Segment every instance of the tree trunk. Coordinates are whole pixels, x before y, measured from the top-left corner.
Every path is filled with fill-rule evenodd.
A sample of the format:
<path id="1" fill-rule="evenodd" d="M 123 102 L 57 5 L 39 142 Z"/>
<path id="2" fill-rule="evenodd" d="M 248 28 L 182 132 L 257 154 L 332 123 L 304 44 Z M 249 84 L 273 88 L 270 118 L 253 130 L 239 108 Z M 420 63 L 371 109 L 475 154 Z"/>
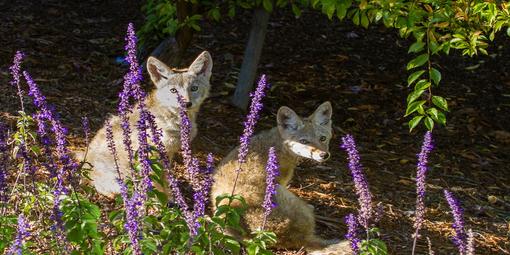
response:
<path id="1" fill-rule="evenodd" d="M 168 65 L 176 68 L 180 67 L 180 65 L 185 54 L 190 45 L 193 38 L 194 32 L 192 28 L 187 26 L 185 26 L 177 30 L 175 36 L 170 36 L 161 42 L 150 54 L 150 56 L 154 56 Z M 176 0 L 175 3 L 177 7 L 177 18 L 179 23 L 183 23 L 188 16 L 192 16 L 197 11 L 198 5 L 194 5 L 190 2 L 185 0 Z"/>
<path id="2" fill-rule="evenodd" d="M 252 91 L 258 65 L 262 51 L 264 41 L 267 29 L 270 13 L 261 7 L 254 10 L 254 16 L 248 42 L 245 51 L 240 73 L 235 92 L 232 98 L 232 104 L 241 109 L 244 110 L 248 107 L 250 90 Z"/>
<path id="3" fill-rule="evenodd" d="M 188 26 L 184 26 L 177 30 L 175 35 L 177 43 L 178 48 L 175 56 L 171 60 L 170 65 L 174 67 L 179 67 L 180 63 L 191 43 L 193 36 L 193 29 Z M 183 0 L 176 0 L 176 5 L 177 10 L 176 14 L 179 25 L 185 22 L 186 18 L 191 17 L 193 14 L 195 9 L 191 1 Z"/>

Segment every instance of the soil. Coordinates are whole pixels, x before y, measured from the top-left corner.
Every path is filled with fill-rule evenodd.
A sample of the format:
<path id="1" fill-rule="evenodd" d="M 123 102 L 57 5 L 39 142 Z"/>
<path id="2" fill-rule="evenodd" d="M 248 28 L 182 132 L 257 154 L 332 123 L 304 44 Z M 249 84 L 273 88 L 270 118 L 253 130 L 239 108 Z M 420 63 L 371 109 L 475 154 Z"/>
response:
<path id="1" fill-rule="evenodd" d="M 319 218 L 316 231 L 325 238 L 342 238 L 347 230 L 342 217 L 357 210 L 357 202 L 344 151 L 339 149 L 340 136 L 353 133 L 358 143 L 362 163 L 375 201 L 383 206 L 384 214 L 380 223 L 381 237 L 388 245 L 391 254 L 411 254 L 415 194 L 416 156 L 422 143 L 423 127 L 409 134 L 404 114 L 406 97 L 410 90 L 406 85 L 406 64 L 413 56 L 406 54 L 409 41 L 400 38 L 394 30 L 378 26 L 367 29 L 357 27 L 346 21 L 331 20 L 316 11 L 306 11 L 298 20 L 287 10 L 280 10 L 272 15 L 258 72 L 267 74 L 273 87 L 264 101 L 265 107 L 257 131 L 275 125 L 275 113 L 280 106 L 287 105 L 303 116 L 309 114 L 323 101 L 330 100 L 334 108 L 334 136 L 331 143 L 331 160 L 319 165 L 307 162 L 300 166 L 291 185 L 291 190 L 313 205 Z M 464 209 L 466 226 L 474 230 L 477 254 L 510 254 L 510 127 L 510 54 L 509 39 L 501 33 L 498 40 L 488 48 L 491 55 L 467 58 L 454 51 L 447 57 L 434 56 L 433 62 L 444 73 L 441 86 L 433 88 L 435 94 L 445 96 L 449 102 L 448 125 L 434 129 L 434 149 L 430 158 L 430 169 L 427 177 L 426 220 L 418 246 L 419 254 L 428 251 L 426 237 L 430 238 L 433 250 L 438 254 L 455 254 L 455 248 L 450 239 L 453 234 L 451 213 L 443 195 L 443 189 L 452 190 Z M 56 0 L 22 1 L 0 1 L 0 85 L 0 113 L 3 119 L 12 119 L 19 107 L 15 91 L 9 84 L 8 67 L 16 50 L 23 50 L 28 55 L 23 65 L 31 73 L 70 131 L 70 143 L 77 148 L 85 145 L 81 128 L 81 116 L 88 116 L 93 131 L 99 129 L 108 115 L 116 112 L 117 97 L 126 67 L 115 62 L 115 58 L 123 55 L 124 35 L 128 22 L 133 22 L 138 29 L 143 21 L 140 1 L 60 1 Z M 199 119 L 199 135 L 193 143 L 194 151 L 203 156 L 208 152 L 214 153 L 219 160 L 235 146 L 242 129 L 243 113 L 229 104 L 243 56 L 243 51 L 250 25 L 251 12 L 244 12 L 235 19 L 213 24 L 203 23 L 201 31 L 195 38 L 184 63 L 189 63 L 201 50 L 208 49 L 214 58 L 212 95 L 202 107 Z M 297 254 L 297 251 L 278 251 L 282 254 Z"/>

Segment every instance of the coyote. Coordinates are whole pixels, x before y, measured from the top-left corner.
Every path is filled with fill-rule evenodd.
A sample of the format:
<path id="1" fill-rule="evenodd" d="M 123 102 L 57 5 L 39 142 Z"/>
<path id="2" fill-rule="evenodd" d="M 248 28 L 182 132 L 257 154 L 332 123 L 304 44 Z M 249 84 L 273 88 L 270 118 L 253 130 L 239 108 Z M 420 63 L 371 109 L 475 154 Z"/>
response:
<path id="1" fill-rule="evenodd" d="M 294 170 L 301 158 L 308 158 L 320 162 L 324 162 L 330 157 L 329 148 L 329 142 L 332 136 L 331 120 L 332 108 L 330 102 L 325 102 L 318 107 L 312 115 L 307 118 L 301 118 L 290 108 L 283 106 L 277 111 L 277 127 L 265 131 L 253 137 L 250 145 L 246 163 L 242 165 L 235 192 L 244 197 L 248 206 L 243 221 L 243 226 L 248 232 L 252 232 L 261 227 L 263 219 L 263 210 L 262 205 L 265 193 L 266 185 L 265 180 L 266 176 L 265 167 L 268 157 L 267 153 L 270 147 L 275 147 L 280 165 L 280 174 L 277 180 L 279 184 L 275 197 L 276 206 L 267 219 L 266 229 L 276 233 L 278 241 L 276 248 L 299 248 L 304 247 L 315 254 L 351 254 L 347 243 L 330 240 L 324 240 L 314 234 L 315 222 L 313 207 L 289 191 L 287 187 L 293 176 Z M 232 191 L 236 174 L 236 170 L 240 168 L 237 160 L 238 148 L 234 148 L 221 162 L 214 175 L 214 182 L 211 193 L 212 202 L 218 196 Z M 238 238 L 244 238 L 241 233 L 230 232 Z M 240 203 L 233 202 L 231 206 L 240 206 Z"/>
<path id="2" fill-rule="evenodd" d="M 185 101 L 188 114 L 192 123 L 191 140 L 197 135 L 196 121 L 197 113 L 203 101 L 207 98 L 210 87 L 210 80 L 213 63 L 209 53 L 204 50 L 187 69 L 172 69 L 154 57 L 150 57 L 147 61 L 147 69 L 151 79 L 156 88 L 147 97 L 146 102 L 147 108 L 155 117 L 157 125 L 162 131 L 162 141 L 170 158 L 180 149 L 180 129 L 179 104 L 177 100 L 177 93 L 181 95 Z M 92 182 L 98 192 L 104 195 L 112 197 L 115 193 L 120 193 L 120 187 L 116 181 L 117 175 L 113 158 L 106 143 L 106 126 L 103 126 L 91 141 L 86 160 L 94 167 L 91 176 Z M 123 138 L 120 118 L 113 115 L 110 119 L 113 132 L 113 137 L 118 149 L 120 173 L 125 177 L 130 170 L 127 152 L 123 148 Z M 133 130 L 139 117 L 137 110 L 129 114 L 131 126 Z M 132 145 L 136 151 L 138 145 L 137 133 L 134 129 L 131 135 Z M 84 153 L 76 153 L 79 155 Z"/>

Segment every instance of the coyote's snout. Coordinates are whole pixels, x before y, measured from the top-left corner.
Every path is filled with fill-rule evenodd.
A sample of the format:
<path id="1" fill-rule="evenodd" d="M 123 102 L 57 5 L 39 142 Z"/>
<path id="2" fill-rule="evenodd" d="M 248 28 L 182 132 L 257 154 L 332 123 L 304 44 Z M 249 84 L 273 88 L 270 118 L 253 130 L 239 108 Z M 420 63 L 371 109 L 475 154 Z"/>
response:
<path id="1" fill-rule="evenodd" d="M 209 52 L 203 51 L 187 69 L 172 69 L 154 57 L 150 57 L 147 61 L 147 70 L 156 88 L 149 94 L 146 100 L 147 109 L 155 116 L 156 123 L 162 131 L 162 141 L 170 159 L 180 149 L 180 118 L 178 112 L 180 107 L 177 98 L 177 94 L 181 95 L 186 102 L 187 112 L 192 123 L 191 140 L 196 136 L 197 130 L 195 122 L 197 114 L 202 103 L 207 98 L 210 87 L 210 81 L 213 63 Z M 109 196 L 120 192 L 120 188 L 116 181 L 117 175 L 115 168 L 115 164 L 108 148 L 106 140 L 106 127 L 102 127 L 97 133 L 90 143 L 86 161 L 92 164 L 93 170 L 91 174 L 92 182 L 99 193 Z M 125 176 L 131 171 L 127 153 L 123 148 L 123 139 L 120 117 L 112 116 L 109 120 L 112 126 L 113 139 L 118 148 L 120 175 Z M 138 134 L 134 130 L 139 119 L 139 115 L 137 111 L 129 114 L 130 124 L 133 130 L 131 137 L 132 145 L 135 151 L 139 143 L 137 138 Z"/>
<path id="2" fill-rule="evenodd" d="M 260 228 L 263 220 L 263 212 L 262 203 L 264 199 L 266 184 L 266 175 L 265 166 L 268 158 L 267 154 L 270 147 L 275 147 L 280 164 L 280 174 L 277 180 L 279 184 L 275 197 L 277 206 L 270 214 L 265 225 L 266 229 L 275 232 L 278 240 L 277 248 L 299 248 L 304 247 L 315 254 L 351 254 L 347 242 L 325 240 L 315 235 L 315 219 L 312 206 L 308 204 L 288 190 L 287 186 L 301 158 L 309 158 L 321 163 L 330 157 L 329 148 L 329 142 L 332 136 L 332 129 L 331 124 L 332 108 L 330 102 L 325 102 L 317 108 L 313 114 L 305 118 L 301 118 L 291 109 L 284 106 L 279 109 L 277 115 L 277 127 L 264 131 L 252 138 L 246 163 L 242 167 L 237 185 L 236 193 L 244 197 L 248 206 L 242 222 L 245 229 L 250 233 Z M 237 162 L 238 148 L 235 148 L 223 159 L 214 175 L 214 182 L 211 193 L 212 202 L 218 196 L 232 191 L 237 170 L 239 166 Z M 240 233 L 231 232 L 239 238 L 243 238 Z"/>

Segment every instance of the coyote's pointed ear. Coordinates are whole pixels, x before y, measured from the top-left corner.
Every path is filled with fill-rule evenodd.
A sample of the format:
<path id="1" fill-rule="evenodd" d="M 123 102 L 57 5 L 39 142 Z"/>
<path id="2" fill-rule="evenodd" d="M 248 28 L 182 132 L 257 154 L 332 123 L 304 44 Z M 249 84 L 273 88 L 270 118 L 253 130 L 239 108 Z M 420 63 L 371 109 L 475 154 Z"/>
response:
<path id="1" fill-rule="evenodd" d="M 284 106 L 283 106 L 281 107 L 280 107 L 277 113 L 277 123 L 280 129 L 291 130 L 296 130 L 303 125 L 303 123 L 301 119 L 293 110 L 288 107 Z"/>
<path id="2" fill-rule="evenodd" d="M 165 80 L 167 80 L 173 73 L 173 71 L 165 64 L 161 61 L 156 58 L 152 56 L 148 58 L 147 63 L 147 69 L 151 79 L 156 86 L 159 87 L 160 81 Z"/>
<path id="3" fill-rule="evenodd" d="M 193 73 L 197 75 L 203 75 L 208 79 L 210 79 L 212 73 L 213 61 L 211 56 L 209 52 L 207 51 L 203 51 L 194 61 L 189 67 L 188 70 Z"/>
<path id="4" fill-rule="evenodd" d="M 318 107 L 314 113 L 310 117 L 316 124 L 325 126 L 327 125 L 331 126 L 332 108 L 332 104 L 328 101 L 326 101 Z"/>

